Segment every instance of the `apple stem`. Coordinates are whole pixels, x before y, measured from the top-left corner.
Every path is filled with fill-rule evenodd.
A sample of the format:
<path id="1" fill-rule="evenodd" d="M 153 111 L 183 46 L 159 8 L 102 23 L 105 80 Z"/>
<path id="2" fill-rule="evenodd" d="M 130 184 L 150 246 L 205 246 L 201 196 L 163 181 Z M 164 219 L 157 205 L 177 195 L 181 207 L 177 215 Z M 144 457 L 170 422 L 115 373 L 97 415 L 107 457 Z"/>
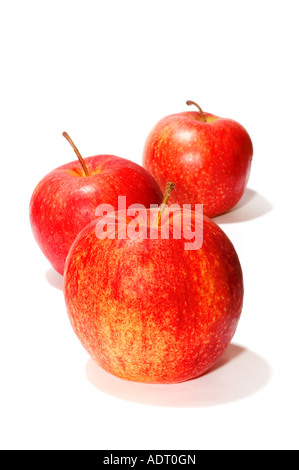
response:
<path id="1" fill-rule="evenodd" d="M 63 132 L 62 134 L 70 144 L 71 145 L 79 160 L 81 164 L 85 174 L 85 176 L 90 176 L 90 173 L 87 167 L 85 162 L 77 148 L 74 143 L 70 137 L 67 132 Z"/>
<path id="2" fill-rule="evenodd" d="M 166 207 L 170 196 L 172 192 L 176 185 L 174 183 L 170 182 L 169 181 L 166 185 L 164 196 L 161 204 L 160 207 L 158 215 L 157 223 L 158 227 L 160 225 L 162 216 L 164 211 Z"/>
<path id="3" fill-rule="evenodd" d="M 205 115 L 202 109 L 196 102 L 189 100 L 187 101 L 186 102 L 186 103 L 188 106 L 193 105 L 195 105 L 198 109 L 200 113 L 201 119 L 203 122 L 207 122 L 206 119 Z"/>

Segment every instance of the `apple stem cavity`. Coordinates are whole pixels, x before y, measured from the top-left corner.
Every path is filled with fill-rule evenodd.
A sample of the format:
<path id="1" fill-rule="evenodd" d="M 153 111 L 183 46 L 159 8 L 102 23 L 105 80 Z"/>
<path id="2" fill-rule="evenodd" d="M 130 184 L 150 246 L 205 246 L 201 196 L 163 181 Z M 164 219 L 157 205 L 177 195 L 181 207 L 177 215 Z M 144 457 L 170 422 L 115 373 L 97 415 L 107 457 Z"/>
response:
<path id="1" fill-rule="evenodd" d="M 203 122 L 207 122 L 206 119 L 205 115 L 202 109 L 196 102 L 189 100 L 187 101 L 186 102 L 186 103 L 188 106 L 193 105 L 197 107 L 199 111 L 201 119 Z"/>
<path id="2" fill-rule="evenodd" d="M 90 176 L 90 173 L 84 160 L 79 151 L 70 137 L 67 132 L 63 132 L 62 134 L 70 144 L 77 156 L 80 162 L 86 177 Z"/>
<path id="3" fill-rule="evenodd" d="M 170 182 L 169 181 L 166 185 L 164 196 L 162 201 L 158 215 L 157 222 L 157 226 L 159 226 L 160 225 L 162 216 L 164 211 L 166 207 L 170 196 L 172 192 L 176 185 L 174 183 Z"/>

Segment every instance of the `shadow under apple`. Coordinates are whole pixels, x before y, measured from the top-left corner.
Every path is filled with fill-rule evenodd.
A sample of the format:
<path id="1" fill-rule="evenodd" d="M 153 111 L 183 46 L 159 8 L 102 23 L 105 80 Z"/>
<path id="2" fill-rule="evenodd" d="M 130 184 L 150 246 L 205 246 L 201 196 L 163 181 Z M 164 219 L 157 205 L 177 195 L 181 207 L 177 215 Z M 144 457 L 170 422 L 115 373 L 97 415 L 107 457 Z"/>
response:
<path id="1" fill-rule="evenodd" d="M 62 291 L 63 289 L 63 276 L 61 275 L 56 271 L 52 268 L 49 268 L 45 274 L 46 279 L 49 284 L 53 287 Z"/>
<path id="2" fill-rule="evenodd" d="M 259 355 L 241 346 L 234 344 L 230 345 L 218 363 L 205 374 L 195 379 L 183 383 L 167 385 L 159 384 L 146 384 L 128 381 L 115 377 L 102 369 L 90 358 L 86 365 L 86 375 L 91 384 L 103 393 L 128 401 L 148 405 L 174 407 L 202 407 L 218 405 L 242 399 L 256 393 L 268 383 L 272 374 L 270 365 Z"/>
<path id="3" fill-rule="evenodd" d="M 218 224 L 244 222 L 255 219 L 264 215 L 272 210 L 273 208 L 272 204 L 269 201 L 256 191 L 247 187 L 241 199 L 236 206 L 226 213 L 213 218 L 214 221 Z"/>

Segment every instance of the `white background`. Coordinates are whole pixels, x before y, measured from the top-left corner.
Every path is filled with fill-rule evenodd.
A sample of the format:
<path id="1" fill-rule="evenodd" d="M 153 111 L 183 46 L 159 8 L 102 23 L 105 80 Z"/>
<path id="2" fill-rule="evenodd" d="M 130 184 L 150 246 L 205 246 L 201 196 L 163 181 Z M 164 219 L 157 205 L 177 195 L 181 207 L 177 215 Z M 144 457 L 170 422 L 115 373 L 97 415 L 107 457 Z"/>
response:
<path id="1" fill-rule="evenodd" d="M 298 333 L 299 329 L 298 286 L 298 67 L 298 2 L 289 0 L 229 1 L 157 0 L 145 1 L 7 1 L 0 3 L 1 85 L 0 91 L 1 177 L 1 293 L 0 356 L 1 360 L 0 447 L 6 449 L 277 449 L 298 448 Z M 131 383 L 110 376 L 94 365 L 72 331 L 66 312 L 60 278 L 52 269 L 34 241 L 29 224 L 29 200 L 34 187 L 48 171 L 76 158 L 61 133 L 68 130 L 84 157 L 100 153 L 110 153 L 141 162 L 144 141 L 151 127 L 165 115 L 186 110 L 186 99 L 195 100 L 208 112 L 240 121 L 251 135 L 254 147 L 254 158 L 248 189 L 238 207 L 230 213 L 216 219 L 235 245 L 244 271 L 245 295 L 242 317 L 231 346 L 218 367 L 200 379 L 175 386 L 160 386 Z"/>

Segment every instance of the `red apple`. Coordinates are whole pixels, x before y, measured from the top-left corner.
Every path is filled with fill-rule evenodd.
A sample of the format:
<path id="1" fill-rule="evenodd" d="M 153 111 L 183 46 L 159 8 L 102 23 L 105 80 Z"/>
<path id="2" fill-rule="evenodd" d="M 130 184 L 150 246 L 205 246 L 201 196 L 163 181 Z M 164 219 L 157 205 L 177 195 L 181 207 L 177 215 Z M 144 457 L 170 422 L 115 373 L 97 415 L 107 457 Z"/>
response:
<path id="1" fill-rule="evenodd" d="M 127 206 L 138 202 L 148 207 L 153 203 L 160 204 L 163 196 L 162 192 L 153 177 L 141 166 L 131 161 L 112 155 L 99 155 L 83 159 L 67 133 L 63 133 L 74 149 L 79 160 L 64 165 L 52 171 L 43 178 L 34 190 L 30 204 L 30 220 L 34 236 L 41 249 L 56 271 L 63 275 L 65 262 L 68 252 L 75 238 L 82 229 L 95 218 L 95 211 L 98 205 L 105 203 L 116 207 L 119 195 L 126 196 Z"/>
<path id="2" fill-rule="evenodd" d="M 143 165 L 154 177 L 163 189 L 167 181 L 173 181 L 177 186 L 171 197 L 171 202 L 175 202 L 181 205 L 185 203 L 200 203 L 204 205 L 204 213 L 211 218 L 226 212 L 236 205 L 244 193 L 249 178 L 253 149 L 251 140 L 246 130 L 237 122 L 231 119 L 223 118 L 208 113 L 204 113 L 198 105 L 191 100 L 186 103 L 198 106 L 199 112 L 184 112 L 167 116 L 160 120 L 154 127 L 146 139 L 143 157 Z"/>
<path id="3" fill-rule="evenodd" d="M 109 238 L 107 234 L 112 232 L 107 228 L 105 237 L 99 235 L 98 225 L 102 219 L 93 222 L 78 235 L 68 255 L 64 278 L 64 293 L 69 318 L 76 335 L 96 363 L 107 371 L 123 379 L 151 383 L 178 383 L 197 377 L 202 374 L 218 361 L 229 344 L 235 332 L 242 308 L 243 298 L 243 282 L 241 266 L 236 252 L 231 242 L 219 226 L 204 215 L 200 220 L 200 227 L 194 211 L 190 211 L 191 231 L 202 229 L 203 236 L 201 249 L 186 249 L 189 238 L 180 230 L 181 237 L 174 237 L 177 225 L 175 217 L 168 212 L 168 219 L 161 216 L 161 223 L 150 229 L 158 235 L 150 237 L 148 226 L 141 236 L 123 237 L 124 226 L 128 234 L 130 224 L 136 225 L 134 218 L 126 213 L 117 214 L 114 237 Z M 169 224 L 169 239 L 162 239 L 161 234 L 167 219 Z M 144 221 L 149 220 L 152 209 L 147 209 Z"/>

